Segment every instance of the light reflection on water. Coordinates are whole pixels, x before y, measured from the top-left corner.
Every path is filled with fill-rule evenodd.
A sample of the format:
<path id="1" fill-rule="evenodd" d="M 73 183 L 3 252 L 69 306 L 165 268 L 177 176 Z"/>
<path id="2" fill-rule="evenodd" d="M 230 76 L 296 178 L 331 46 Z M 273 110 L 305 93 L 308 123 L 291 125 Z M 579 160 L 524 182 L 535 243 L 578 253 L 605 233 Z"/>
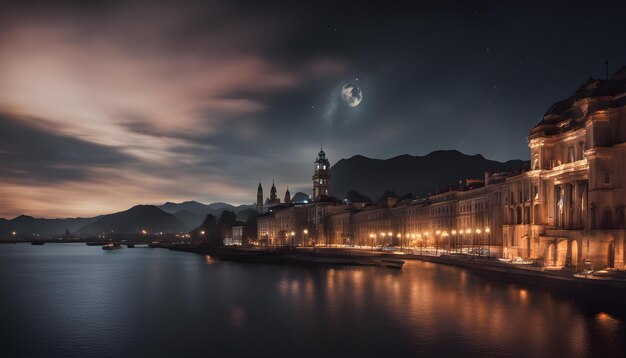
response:
<path id="1" fill-rule="evenodd" d="M 432 355 L 447 356 L 467 356 L 468 352 L 491 356 L 624 356 L 626 338 L 623 318 L 612 313 L 589 308 L 568 296 L 484 279 L 457 268 L 418 262 L 407 262 L 403 270 L 364 267 L 322 268 L 240 264 L 215 260 L 202 256 L 158 249 L 126 249 L 108 253 L 93 247 L 78 245 L 46 245 L 42 247 L 26 245 L 0 245 L 0 315 L 5 323 L 0 330 L 0 346 L 5 351 L 31 356 L 173 356 L 184 350 L 185 356 L 205 356 L 218 353 L 234 356 L 317 356 L 358 355 L 363 357 Z"/>

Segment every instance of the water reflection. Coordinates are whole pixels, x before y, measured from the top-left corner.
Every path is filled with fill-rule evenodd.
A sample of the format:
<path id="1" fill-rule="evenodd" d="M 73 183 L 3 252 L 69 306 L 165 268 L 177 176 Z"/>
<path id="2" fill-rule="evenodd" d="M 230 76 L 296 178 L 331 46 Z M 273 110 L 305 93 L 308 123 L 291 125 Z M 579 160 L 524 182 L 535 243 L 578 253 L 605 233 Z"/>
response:
<path id="1" fill-rule="evenodd" d="M 318 271 L 305 271 L 305 281 L 310 288 L 305 292 L 299 289 L 285 290 L 284 287 L 299 287 L 298 283 L 303 279 L 301 271 L 296 275 L 284 274 L 277 290 L 288 301 L 296 304 L 297 310 L 290 312 L 296 320 L 309 318 L 312 291 L 322 291 L 322 295 L 316 296 L 315 313 L 332 329 L 342 329 L 335 317 L 340 314 L 343 321 L 356 323 L 351 329 L 357 332 L 365 330 L 358 324 L 372 323 L 372 316 L 381 331 L 390 332 L 411 347 L 431 347 L 434 352 L 456 354 L 461 353 L 460 346 L 449 341 L 453 336 L 455 342 L 460 342 L 464 350 L 494 355 L 513 356 L 520 354 L 538 356 L 568 353 L 572 355 L 588 355 L 594 352 L 599 341 L 611 341 L 612 350 L 624 351 L 624 329 L 622 321 L 604 312 L 598 313 L 593 321 L 572 301 L 551 292 L 490 281 L 456 268 L 427 263 L 409 262 L 402 271 L 365 268 L 327 269 L 323 277 L 317 276 Z M 598 331 L 596 321 L 605 328 L 602 339 L 592 333 Z"/>
<path id="2" fill-rule="evenodd" d="M 45 245 L 44 251 L 36 251 L 29 245 L 0 245 L 0 316 L 5 324 L 0 329 L 0 342 L 6 351 L 25 356 L 177 356 L 183 351 L 185 356 L 283 356 L 316 357 L 340 355 L 366 357 L 426 355 L 447 356 L 485 355 L 490 356 L 624 356 L 626 337 L 623 316 L 612 311 L 591 307 L 574 297 L 485 279 L 458 268 L 408 261 L 403 270 L 362 267 L 319 268 L 291 266 L 241 264 L 212 260 L 208 257 L 164 250 L 121 250 L 114 255 L 103 255 L 101 251 L 84 246 Z"/>

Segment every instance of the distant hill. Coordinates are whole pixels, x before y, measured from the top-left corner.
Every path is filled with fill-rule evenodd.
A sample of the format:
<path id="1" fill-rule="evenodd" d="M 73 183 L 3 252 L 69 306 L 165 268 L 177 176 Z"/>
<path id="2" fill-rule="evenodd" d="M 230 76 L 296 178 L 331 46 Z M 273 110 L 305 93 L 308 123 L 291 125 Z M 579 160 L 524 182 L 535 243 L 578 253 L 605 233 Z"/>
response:
<path id="1" fill-rule="evenodd" d="M 195 228 L 199 226 L 204 220 L 205 216 L 197 214 L 188 210 L 184 209 L 176 212 L 174 215 L 177 218 L 182 222 L 185 228 L 185 231 L 190 231 Z"/>
<path id="2" fill-rule="evenodd" d="M 165 212 L 154 205 L 137 205 L 125 211 L 101 216 L 95 221 L 86 225 L 78 230 L 79 235 L 93 235 L 105 232 L 109 233 L 112 231 L 119 234 L 124 234 L 137 233 L 146 230 L 151 233 L 156 232 L 181 232 L 185 231 L 185 226 L 175 215 Z"/>
<path id="3" fill-rule="evenodd" d="M 37 234 L 44 237 L 61 237 L 68 229 L 73 235 L 84 236 L 113 231 L 120 233 L 134 233 L 144 229 L 153 232 L 186 232 L 200 225 L 206 216 L 210 214 L 219 217 L 224 210 L 230 210 L 236 213 L 239 219 L 245 221 L 249 215 L 250 211 L 255 209 L 255 205 L 244 205 L 236 206 L 219 202 L 206 205 L 195 201 L 189 201 L 181 203 L 167 202 L 159 207 L 151 205 L 138 205 L 128 210 L 112 214 L 86 218 L 48 219 L 22 215 L 10 220 L 0 217 L 0 239 L 10 238 L 12 231 L 16 231 L 21 238 L 27 235 Z"/>
<path id="4" fill-rule="evenodd" d="M 519 160 L 511 160 L 504 163 L 486 159 L 481 155 L 467 155 L 455 150 L 444 150 L 433 152 L 425 156 L 412 156 L 407 154 L 384 160 L 368 158 L 360 155 L 338 161 L 331 169 L 332 180 L 331 191 L 332 195 L 340 199 L 345 198 L 349 191 L 353 190 L 374 199 L 386 190 L 394 191 L 399 195 L 410 192 L 415 195 L 423 196 L 466 178 L 484 178 L 484 171 L 499 172 L 519 168 L 529 162 Z"/>
<path id="5" fill-rule="evenodd" d="M 82 227 L 96 220 L 99 217 L 87 218 L 48 219 L 42 218 L 35 218 L 31 216 L 22 215 L 10 220 L 4 219 L 0 219 L 0 238 L 9 237 L 12 231 L 18 232 L 19 236 L 37 234 L 43 236 L 62 236 L 67 229 L 72 233 Z"/>
<path id="6" fill-rule="evenodd" d="M 187 202 L 177 203 L 168 202 L 158 207 L 164 211 L 173 214 L 182 210 L 185 210 L 195 214 L 200 215 L 204 219 L 206 215 L 211 214 L 219 217 L 222 211 L 229 210 L 237 213 L 246 209 L 254 209 L 256 205 L 244 205 L 234 206 L 230 204 L 219 202 L 208 204 L 203 204 L 196 201 L 185 201 Z"/>

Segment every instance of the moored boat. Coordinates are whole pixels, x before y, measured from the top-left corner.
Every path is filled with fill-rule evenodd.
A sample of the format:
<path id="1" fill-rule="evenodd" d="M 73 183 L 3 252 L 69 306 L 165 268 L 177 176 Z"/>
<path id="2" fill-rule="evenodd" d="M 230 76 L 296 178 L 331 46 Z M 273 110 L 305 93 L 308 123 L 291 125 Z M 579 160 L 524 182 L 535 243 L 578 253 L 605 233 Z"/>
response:
<path id="1" fill-rule="evenodd" d="M 31 242 L 31 245 L 43 245 L 46 243 L 42 240 L 35 240 Z"/>
<path id="2" fill-rule="evenodd" d="M 404 262 L 403 260 L 387 259 L 382 259 L 381 262 L 381 266 L 384 266 L 390 268 L 401 269 L 403 266 Z"/>
<path id="3" fill-rule="evenodd" d="M 122 249 L 122 248 L 121 244 L 117 243 L 109 243 L 103 246 L 102 247 L 103 250 L 111 250 Z"/>

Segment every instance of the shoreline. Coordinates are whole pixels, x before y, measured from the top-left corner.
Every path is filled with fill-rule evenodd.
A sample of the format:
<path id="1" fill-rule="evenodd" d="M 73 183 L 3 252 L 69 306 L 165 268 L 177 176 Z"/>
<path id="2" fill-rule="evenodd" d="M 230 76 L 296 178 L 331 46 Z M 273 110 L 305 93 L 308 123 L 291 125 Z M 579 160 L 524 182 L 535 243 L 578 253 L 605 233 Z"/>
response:
<path id="1" fill-rule="evenodd" d="M 377 266 L 373 262 L 377 260 L 406 260 L 421 261 L 453 266 L 465 269 L 484 277 L 498 281 L 553 290 L 563 293 L 571 293 L 573 297 L 578 297 L 595 301 L 599 303 L 616 303 L 623 304 L 623 298 L 626 293 L 626 280 L 618 278 L 575 275 L 571 272 L 544 270 L 535 267 L 529 268 L 518 265 L 503 263 L 495 261 L 464 259 L 445 256 L 388 253 L 377 251 L 329 248 L 284 250 L 251 250 L 232 248 L 211 249 L 207 248 L 183 246 L 162 246 L 171 250 L 207 255 L 219 260 L 246 263 L 264 263 L 288 265 L 347 266 Z"/>

